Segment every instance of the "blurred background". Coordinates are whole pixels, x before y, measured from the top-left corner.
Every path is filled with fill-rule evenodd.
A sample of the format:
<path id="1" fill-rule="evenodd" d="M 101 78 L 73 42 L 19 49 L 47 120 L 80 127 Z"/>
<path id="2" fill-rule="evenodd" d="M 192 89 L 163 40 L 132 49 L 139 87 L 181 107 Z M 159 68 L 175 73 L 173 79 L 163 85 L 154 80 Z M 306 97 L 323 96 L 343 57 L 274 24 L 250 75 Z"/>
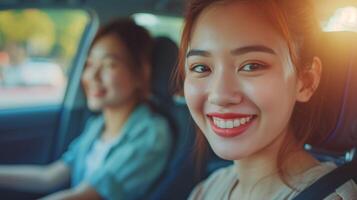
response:
<path id="1" fill-rule="evenodd" d="M 0 109 L 47 104 L 61 104 L 64 96 L 70 70 L 80 42 L 90 18 L 86 9 L 44 9 L 33 8 L 29 9 L 6 9 L 0 12 Z M 62 5 L 71 4 L 76 5 L 80 4 L 85 8 L 94 8 L 101 23 L 108 21 L 114 17 L 125 15 L 132 15 L 138 23 L 149 29 L 154 36 L 163 35 L 170 37 L 178 44 L 180 36 L 182 21 L 183 1 L 179 0 L 170 1 L 164 0 L 123 0 L 119 2 L 114 0 L 98 1 L 91 0 L 73 1 L 61 1 L 47 0 L 30 2 L 26 1 L 13 1 L 5 0 L 1 4 L 10 6 L 27 3 L 32 6 L 37 4 L 53 6 L 51 4 Z M 318 18 L 324 31 L 357 31 L 357 0 L 315 0 Z"/>

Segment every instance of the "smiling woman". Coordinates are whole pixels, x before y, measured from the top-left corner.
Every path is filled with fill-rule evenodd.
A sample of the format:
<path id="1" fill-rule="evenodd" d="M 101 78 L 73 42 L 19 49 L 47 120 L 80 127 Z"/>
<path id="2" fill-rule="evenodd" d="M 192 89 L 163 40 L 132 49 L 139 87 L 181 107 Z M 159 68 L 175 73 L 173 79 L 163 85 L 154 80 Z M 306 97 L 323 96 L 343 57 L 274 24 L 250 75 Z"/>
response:
<path id="1" fill-rule="evenodd" d="M 171 131 L 166 119 L 152 109 L 148 101 L 148 92 L 152 39 L 147 31 L 129 18 L 116 20 L 100 28 L 93 41 L 83 75 L 82 80 L 86 95 L 89 109 L 102 112 L 99 116 L 94 116 L 89 119 L 82 134 L 73 141 L 61 158 L 45 166 L 0 166 L 0 186 L 24 191 L 43 192 L 51 192 L 57 190 L 65 183 L 70 181 L 72 187 L 68 189 L 59 191 L 49 195 L 44 199 L 141 199 L 150 192 L 149 190 L 157 181 L 168 161 L 171 148 Z M 16 181 L 7 182 L 8 178 Z"/>
<path id="2" fill-rule="evenodd" d="M 209 177 L 208 180 L 198 185 L 191 195 L 190 199 L 292 199 L 306 187 L 322 176 L 335 168 L 331 163 L 321 163 L 308 154 L 302 147 L 305 142 L 314 143 L 325 137 L 324 126 L 319 123 L 321 119 L 318 100 L 322 96 L 314 96 L 320 82 L 322 68 L 320 59 L 316 55 L 315 50 L 319 33 L 318 23 L 315 21 L 313 8 L 309 0 L 299 1 L 282 0 L 252 1 L 237 0 L 233 1 L 215 1 L 191 0 L 188 6 L 180 51 L 179 76 L 184 82 L 184 94 L 192 116 L 215 153 L 222 158 L 234 161 L 234 165 L 220 170 Z M 345 198 L 349 195 L 357 195 L 354 182 L 350 182 L 334 193 L 329 198 Z"/>

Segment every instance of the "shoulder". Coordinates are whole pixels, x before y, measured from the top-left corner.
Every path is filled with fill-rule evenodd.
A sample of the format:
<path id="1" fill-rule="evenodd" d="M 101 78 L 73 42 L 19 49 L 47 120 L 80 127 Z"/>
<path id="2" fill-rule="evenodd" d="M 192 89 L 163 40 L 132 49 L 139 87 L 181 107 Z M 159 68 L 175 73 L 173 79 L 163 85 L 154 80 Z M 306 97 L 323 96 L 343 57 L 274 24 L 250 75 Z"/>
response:
<path id="1" fill-rule="evenodd" d="M 323 200 L 344 200 L 357 199 L 357 187 L 356 183 L 352 180 L 349 181 L 345 183 L 335 190 L 335 192 L 331 194 Z M 316 166 L 304 173 L 304 178 L 306 182 L 303 184 L 304 188 L 310 185 L 321 177 L 327 174 L 333 170 L 337 167 L 334 163 L 330 162 L 327 162 L 323 163 L 319 164 L 321 165 Z"/>
<path id="2" fill-rule="evenodd" d="M 168 124 L 168 123 L 165 117 L 160 114 L 152 109 L 149 105 L 145 104 L 143 104 L 139 106 L 138 110 L 141 111 L 143 120 L 145 120 L 145 122 L 151 125 L 163 125 L 167 126 Z"/>
<path id="3" fill-rule="evenodd" d="M 234 165 L 229 165 L 231 166 L 221 168 L 217 170 L 213 173 L 205 180 L 197 185 L 192 192 L 189 199 L 202 199 L 206 197 L 210 197 L 221 198 L 227 193 L 237 180 L 237 175 L 235 171 Z"/>
<path id="4" fill-rule="evenodd" d="M 349 180 L 349 181 L 345 183 L 338 188 L 337 188 L 335 192 L 329 195 L 325 200 L 344 200 L 357 199 L 357 185 L 353 180 Z"/>
<path id="5" fill-rule="evenodd" d="M 232 164 L 233 165 L 228 165 L 230 166 L 220 168 L 212 173 L 204 182 L 208 184 L 211 183 L 213 183 L 217 181 L 232 180 L 237 178 L 237 176 L 234 165 Z"/>
<path id="6" fill-rule="evenodd" d="M 170 148 L 172 142 L 172 138 L 173 134 L 167 121 L 166 118 L 155 112 L 146 104 L 139 104 L 136 108 L 131 115 L 127 122 L 126 126 L 123 131 L 126 133 L 126 140 L 130 143 L 135 143 L 140 146 L 145 145 L 145 147 L 153 151 L 157 150 L 166 149 Z"/>
<path id="7" fill-rule="evenodd" d="M 337 167 L 334 163 L 330 162 L 323 162 L 325 163 L 321 163 L 309 169 L 296 178 L 296 186 L 299 190 L 300 191 L 304 190 L 304 189 L 312 184 L 320 178 L 325 175 L 332 171 Z"/>
<path id="8" fill-rule="evenodd" d="M 308 177 L 314 177 L 319 178 L 324 175 L 330 172 L 336 168 L 338 167 L 332 162 L 324 162 L 308 170 L 304 175 Z"/>
<path id="9" fill-rule="evenodd" d="M 135 118 L 135 120 L 131 120 L 136 124 L 136 128 L 138 132 L 141 132 L 146 134 L 147 136 L 147 133 L 152 133 L 150 134 L 151 136 L 149 137 L 155 137 L 152 135 L 159 135 L 161 136 L 168 135 L 170 131 L 169 125 L 167 120 L 163 116 L 158 113 L 153 111 L 149 106 L 145 104 L 140 104 L 136 109 L 133 114 L 133 118 Z"/>
<path id="10" fill-rule="evenodd" d="M 81 135 L 80 133 L 79 137 L 84 138 L 91 137 L 91 138 L 96 136 L 98 133 L 98 131 L 100 131 L 104 125 L 104 118 L 102 114 L 100 114 L 98 115 L 90 116 L 86 121 L 83 129 Z"/>
<path id="11" fill-rule="evenodd" d="M 104 119 L 103 115 L 99 114 L 101 115 L 90 116 L 92 117 L 88 118 L 85 124 L 85 126 L 82 132 L 79 136 L 80 140 L 82 140 L 86 141 L 87 145 L 91 145 L 92 142 L 96 139 L 98 135 L 101 131 L 104 125 Z"/>
<path id="12" fill-rule="evenodd" d="M 92 116 L 87 119 L 83 128 L 82 132 L 73 140 L 71 146 L 72 144 L 81 143 L 91 143 L 97 136 L 101 130 L 104 125 L 104 117 L 101 115 L 94 115 L 96 116 Z"/>

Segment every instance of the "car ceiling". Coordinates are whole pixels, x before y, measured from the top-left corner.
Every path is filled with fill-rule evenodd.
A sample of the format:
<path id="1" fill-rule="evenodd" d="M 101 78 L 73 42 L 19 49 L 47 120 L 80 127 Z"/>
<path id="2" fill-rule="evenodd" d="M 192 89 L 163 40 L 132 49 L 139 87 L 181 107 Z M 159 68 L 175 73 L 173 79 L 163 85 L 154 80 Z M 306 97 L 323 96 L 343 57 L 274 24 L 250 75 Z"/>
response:
<path id="1" fill-rule="evenodd" d="M 158 14 L 170 15 L 177 16 L 182 16 L 184 5 L 185 0 L 1 0 L 0 6 L 8 5 L 35 6 L 39 5 L 42 6 L 74 6 L 89 7 L 95 9 L 100 17 L 101 21 L 106 21 L 115 16 L 124 16 L 139 12 L 148 12 Z M 336 8 L 340 7 L 349 6 L 357 6 L 357 0 L 313 0 L 316 4 L 318 17 L 321 19 L 326 19 L 327 17 L 332 15 Z"/>
<path id="2" fill-rule="evenodd" d="M 113 16 L 129 15 L 135 13 L 142 12 L 146 12 L 158 14 L 177 16 L 182 16 L 182 12 L 184 4 L 183 5 L 184 0 L 122 0 L 118 1 L 114 0 L 105 0 L 101 1 L 95 0 L 88 0 L 84 3 L 88 6 L 94 8 L 98 13 L 102 21 L 106 21 Z"/>
<path id="3" fill-rule="evenodd" d="M 92 8 L 96 10 L 101 20 L 106 21 L 114 16 L 124 16 L 140 12 L 147 12 L 166 15 L 181 16 L 185 0 L 0 0 L 0 7 L 14 7 L 19 6 L 24 7 L 28 6 L 33 7 L 39 6 L 44 7 L 49 6 L 74 6 L 87 7 Z"/>

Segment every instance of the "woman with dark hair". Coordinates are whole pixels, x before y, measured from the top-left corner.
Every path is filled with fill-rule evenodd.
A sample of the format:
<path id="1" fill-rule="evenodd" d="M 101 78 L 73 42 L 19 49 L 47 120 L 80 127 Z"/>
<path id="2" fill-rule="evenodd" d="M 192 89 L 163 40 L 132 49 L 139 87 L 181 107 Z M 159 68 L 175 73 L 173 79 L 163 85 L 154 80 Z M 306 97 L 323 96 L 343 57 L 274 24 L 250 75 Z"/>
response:
<path id="1" fill-rule="evenodd" d="M 313 144 L 322 140 L 327 132 L 328 128 L 322 117 L 335 117 L 319 115 L 328 111 L 322 109 L 322 95 L 318 92 L 322 70 L 321 62 L 315 51 L 319 29 L 311 2 L 304 0 L 190 0 L 187 9 L 180 50 L 178 74 L 178 82 L 183 82 L 183 90 L 190 112 L 203 135 L 199 134 L 198 146 L 201 151 L 206 139 L 216 154 L 222 158 L 234 161 L 234 165 L 221 169 L 214 173 L 205 181 L 197 186 L 191 194 L 190 199 L 252 199 L 292 199 L 300 192 L 320 177 L 337 167 L 332 163 L 321 163 L 304 150 L 303 145 L 307 143 Z M 336 190 L 328 199 L 357 199 L 357 186 L 353 181 L 349 181 Z"/>
<path id="2" fill-rule="evenodd" d="M 167 121 L 151 109 L 147 102 L 149 91 L 151 50 L 152 46 L 152 39 L 145 29 L 137 25 L 131 19 L 119 19 L 100 28 L 92 44 L 82 78 L 82 81 L 87 98 L 88 105 L 91 110 L 102 112 L 100 116 L 89 119 L 83 133 L 73 141 L 60 160 L 46 166 L 0 166 L 0 185 L 16 189 L 38 192 L 48 192 L 58 189 L 71 179 L 72 188 L 58 192 L 44 198 L 47 199 L 141 199 L 153 185 L 160 175 L 168 160 L 171 147 L 171 133 Z"/>

